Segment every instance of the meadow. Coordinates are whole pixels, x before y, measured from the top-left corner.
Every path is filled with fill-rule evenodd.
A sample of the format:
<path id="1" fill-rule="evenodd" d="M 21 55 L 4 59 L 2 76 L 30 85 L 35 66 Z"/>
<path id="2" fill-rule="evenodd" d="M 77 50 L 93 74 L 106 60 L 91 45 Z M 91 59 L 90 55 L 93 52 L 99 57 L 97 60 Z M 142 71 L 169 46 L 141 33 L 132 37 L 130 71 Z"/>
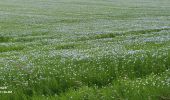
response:
<path id="1" fill-rule="evenodd" d="M 170 0 L 0 0 L 0 100 L 170 100 Z"/>

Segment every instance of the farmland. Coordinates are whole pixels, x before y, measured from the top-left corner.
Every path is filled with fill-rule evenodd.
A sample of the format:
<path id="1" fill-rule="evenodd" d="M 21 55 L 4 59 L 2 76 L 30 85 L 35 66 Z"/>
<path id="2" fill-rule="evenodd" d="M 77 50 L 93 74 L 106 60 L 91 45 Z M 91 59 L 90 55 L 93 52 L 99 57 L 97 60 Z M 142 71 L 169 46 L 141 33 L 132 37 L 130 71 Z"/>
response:
<path id="1" fill-rule="evenodd" d="M 170 0 L 0 0 L 0 96 L 1 100 L 84 100 L 122 100 L 126 99 L 133 100 L 170 100 Z"/>

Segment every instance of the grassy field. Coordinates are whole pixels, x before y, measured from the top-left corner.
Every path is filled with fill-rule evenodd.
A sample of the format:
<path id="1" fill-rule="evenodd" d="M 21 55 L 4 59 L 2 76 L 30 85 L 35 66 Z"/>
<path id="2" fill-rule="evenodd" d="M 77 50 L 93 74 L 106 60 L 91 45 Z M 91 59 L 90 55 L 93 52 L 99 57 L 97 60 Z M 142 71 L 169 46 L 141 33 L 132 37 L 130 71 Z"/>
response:
<path id="1" fill-rule="evenodd" d="M 0 96 L 1 100 L 83 100 L 170 100 L 170 0 L 0 0 Z"/>

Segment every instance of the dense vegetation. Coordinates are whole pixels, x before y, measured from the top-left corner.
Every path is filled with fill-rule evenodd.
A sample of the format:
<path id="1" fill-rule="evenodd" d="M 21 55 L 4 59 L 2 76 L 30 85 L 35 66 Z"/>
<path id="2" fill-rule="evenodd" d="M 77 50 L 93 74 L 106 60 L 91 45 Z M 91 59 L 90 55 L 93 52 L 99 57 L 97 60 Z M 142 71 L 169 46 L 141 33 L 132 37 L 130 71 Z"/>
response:
<path id="1" fill-rule="evenodd" d="M 39 100 L 94 100 L 122 100 L 126 99 L 133 100 L 170 100 L 170 5 L 170 0 L 0 0 L 0 88 L 0 96 L 1 100 L 24 100 L 28 99 Z M 1 93 L 4 91 L 12 91 L 12 93 Z M 2 87 L 8 87 L 5 89 Z"/>

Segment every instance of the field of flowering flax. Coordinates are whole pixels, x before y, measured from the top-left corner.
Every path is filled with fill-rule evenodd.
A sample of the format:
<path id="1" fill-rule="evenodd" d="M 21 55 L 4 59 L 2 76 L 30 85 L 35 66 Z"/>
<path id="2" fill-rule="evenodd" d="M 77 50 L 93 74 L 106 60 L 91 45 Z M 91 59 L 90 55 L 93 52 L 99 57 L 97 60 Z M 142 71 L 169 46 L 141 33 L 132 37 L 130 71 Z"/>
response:
<path id="1" fill-rule="evenodd" d="M 169 100 L 170 98 L 170 0 L 0 0 L 0 100 Z"/>

